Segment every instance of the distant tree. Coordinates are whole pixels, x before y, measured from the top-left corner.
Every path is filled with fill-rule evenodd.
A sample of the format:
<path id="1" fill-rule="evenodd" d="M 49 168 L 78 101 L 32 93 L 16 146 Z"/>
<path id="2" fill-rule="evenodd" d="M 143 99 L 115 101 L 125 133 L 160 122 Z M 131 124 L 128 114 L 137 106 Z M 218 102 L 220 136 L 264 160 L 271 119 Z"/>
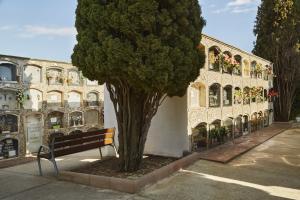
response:
<path id="1" fill-rule="evenodd" d="M 121 171 L 136 171 L 140 166 L 148 131 L 153 117 L 166 96 L 183 96 L 190 83 L 198 77 L 200 69 L 204 64 L 205 60 L 204 49 L 200 48 L 201 33 L 205 22 L 201 15 L 201 10 L 197 0 L 91 0 L 79 0 L 76 12 L 77 43 L 72 56 L 72 63 L 80 69 L 86 77 L 92 80 L 98 80 L 101 85 L 105 83 L 113 103 L 118 124 L 119 156 Z"/>
<path id="2" fill-rule="evenodd" d="M 275 120 L 280 121 L 288 121 L 290 117 L 292 105 L 295 98 L 296 90 L 296 83 L 300 81 L 297 77 L 300 69 L 300 0 L 263 0 L 258 10 L 254 32 L 257 37 L 253 53 L 269 60 L 274 63 L 274 71 L 276 76 L 274 80 L 274 86 L 280 96 L 274 101 Z"/>

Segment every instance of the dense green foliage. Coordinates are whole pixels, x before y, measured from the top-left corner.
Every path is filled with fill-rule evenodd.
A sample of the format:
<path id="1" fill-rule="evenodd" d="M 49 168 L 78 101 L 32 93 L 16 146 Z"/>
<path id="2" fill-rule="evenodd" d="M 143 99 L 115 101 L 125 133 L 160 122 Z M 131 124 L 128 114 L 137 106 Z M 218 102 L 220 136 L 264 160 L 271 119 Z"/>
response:
<path id="1" fill-rule="evenodd" d="M 200 68 L 204 65 L 205 59 L 204 49 L 200 48 L 201 32 L 205 22 L 201 16 L 201 11 L 197 0 L 78 0 L 78 6 L 76 12 L 77 43 L 72 56 L 72 63 L 80 69 L 87 78 L 94 80 L 98 80 L 100 84 L 106 83 L 115 110 L 118 127 L 120 171 L 135 171 L 140 167 L 148 131 L 153 117 L 156 113 L 159 106 L 167 96 L 183 96 L 189 84 L 199 76 Z"/>
<path id="2" fill-rule="evenodd" d="M 273 62 L 275 74 L 274 85 L 275 89 L 279 92 L 279 97 L 275 102 L 275 119 L 279 121 L 287 121 L 289 120 L 292 104 L 295 98 L 296 83 L 300 81 L 297 75 L 300 71 L 300 0 L 263 0 L 258 10 L 256 24 L 254 30 L 254 32 L 257 38 L 253 52 L 257 55 L 269 60 Z"/>
<path id="3" fill-rule="evenodd" d="M 146 91 L 157 90 L 167 93 L 169 95 L 183 95 L 190 82 L 196 79 L 199 74 L 199 69 L 204 63 L 204 53 L 198 50 L 197 47 L 201 39 L 201 31 L 205 21 L 200 16 L 200 10 L 197 0 L 106 0 L 79 0 L 76 15 L 76 26 L 78 33 L 77 37 L 78 43 L 75 47 L 72 57 L 72 62 L 82 70 L 84 75 L 91 79 L 100 81 L 101 84 L 107 82 L 114 82 L 119 79 L 125 79 L 132 86 Z"/>

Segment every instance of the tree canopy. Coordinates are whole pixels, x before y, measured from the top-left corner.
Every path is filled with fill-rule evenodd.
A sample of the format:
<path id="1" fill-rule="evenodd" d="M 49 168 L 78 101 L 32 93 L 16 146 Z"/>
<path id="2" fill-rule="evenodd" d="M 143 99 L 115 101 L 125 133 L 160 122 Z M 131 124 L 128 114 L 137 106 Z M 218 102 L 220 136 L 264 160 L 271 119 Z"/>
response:
<path id="1" fill-rule="evenodd" d="M 101 83 L 118 81 L 120 79 L 125 79 L 131 86 L 147 91 L 159 90 L 166 93 L 171 96 L 176 95 L 183 95 L 190 82 L 196 79 L 199 74 L 199 70 L 204 64 L 204 53 L 196 48 L 200 44 L 202 27 L 205 25 L 204 19 L 200 17 L 201 13 L 197 0 L 111 0 L 79 0 L 76 12 L 76 26 L 78 33 L 77 37 L 78 43 L 75 47 L 72 57 L 73 64 L 79 67 L 88 78 L 99 81 Z"/>
<path id="2" fill-rule="evenodd" d="M 281 121 L 288 121 L 290 116 L 291 107 L 295 97 L 296 85 L 299 80 L 298 75 L 300 72 L 300 0 L 263 0 L 258 10 L 254 32 L 257 38 L 253 52 L 255 54 L 271 61 L 274 63 L 274 71 L 276 76 L 274 80 L 275 89 L 279 92 L 279 97 L 275 102 L 275 119 Z"/>
<path id="3" fill-rule="evenodd" d="M 111 100 L 114 106 L 118 125 L 118 131 L 120 170 L 127 171 L 136 171 L 140 166 L 146 140 L 151 121 L 165 97 L 170 96 L 183 96 L 189 84 L 199 76 L 200 68 L 205 64 L 205 56 L 204 49 L 200 47 L 201 33 L 205 22 L 201 15 L 200 5 L 197 0 L 78 0 L 78 6 L 76 12 L 77 43 L 72 56 L 72 63 L 80 69 L 87 78 L 94 80 L 98 80 L 100 84 L 105 83 L 109 92 Z"/>

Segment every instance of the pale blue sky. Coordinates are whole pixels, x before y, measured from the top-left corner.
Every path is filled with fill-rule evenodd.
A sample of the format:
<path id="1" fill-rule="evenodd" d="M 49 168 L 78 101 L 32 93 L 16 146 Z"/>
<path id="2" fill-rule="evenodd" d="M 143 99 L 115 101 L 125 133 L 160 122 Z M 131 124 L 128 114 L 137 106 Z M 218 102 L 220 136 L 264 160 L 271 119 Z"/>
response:
<path id="1" fill-rule="evenodd" d="M 0 0 L 0 54 L 4 54 L 45 59 L 51 59 L 65 61 L 70 61 L 70 57 L 75 42 L 75 36 L 76 32 L 74 27 L 75 17 L 75 12 L 77 0 Z M 253 47 L 253 42 L 255 38 L 253 34 L 253 28 L 258 4 L 260 3 L 260 0 L 199 0 L 202 7 L 203 15 L 207 22 L 204 32 L 209 35 L 247 51 L 251 51 Z"/>

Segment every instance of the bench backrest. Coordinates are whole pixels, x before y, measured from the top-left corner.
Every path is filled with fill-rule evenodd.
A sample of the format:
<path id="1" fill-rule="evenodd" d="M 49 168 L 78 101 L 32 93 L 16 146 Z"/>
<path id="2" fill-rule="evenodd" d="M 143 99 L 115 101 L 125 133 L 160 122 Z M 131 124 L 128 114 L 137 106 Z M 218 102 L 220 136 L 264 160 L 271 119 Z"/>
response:
<path id="1" fill-rule="evenodd" d="M 115 131 L 114 127 L 109 129 L 103 129 L 95 131 L 86 132 L 70 135 L 53 137 L 50 142 L 49 147 L 50 145 L 50 149 L 52 149 L 55 156 L 56 157 L 67 155 L 97 148 L 102 147 L 108 145 L 112 145 L 114 142 L 114 135 Z"/>

